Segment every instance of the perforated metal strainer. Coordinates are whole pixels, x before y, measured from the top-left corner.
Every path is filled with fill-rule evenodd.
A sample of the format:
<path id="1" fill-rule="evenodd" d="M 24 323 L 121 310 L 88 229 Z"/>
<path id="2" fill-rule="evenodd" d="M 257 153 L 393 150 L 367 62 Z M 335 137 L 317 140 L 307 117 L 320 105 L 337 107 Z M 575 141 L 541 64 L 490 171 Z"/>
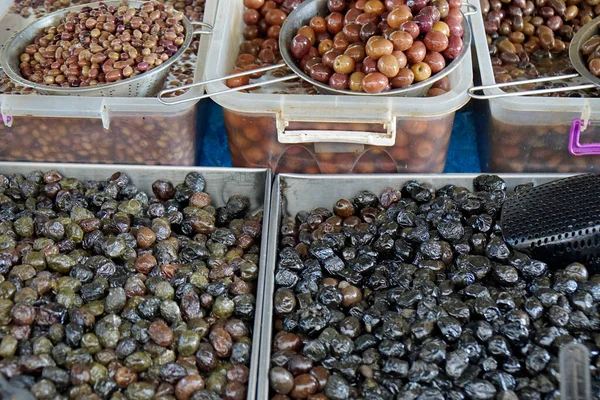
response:
<path id="1" fill-rule="evenodd" d="M 554 265 L 563 265 L 572 262 L 580 262 L 589 267 L 599 268 L 600 264 L 600 174 L 585 174 L 558 180 L 522 191 L 508 198 L 503 205 L 501 219 L 502 232 L 506 241 L 516 249 L 531 252 L 532 256 Z"/>
<path id="2" fill-rule="evenodd" d="M 33 42 L 36 36 L 45 28 L 58 25 L 63 18 L 70 13 L 79 11 L 85 7 L 98 7 L 101 3 L 91 3 L 67 8 L 50 14 L 32 23 L 9 39 L 4 45 L 0 54 L 0 65 L 8 77 L 14 82 L 20 85 L 33 88 L 38 94 L 73 96 L 131 97 L 139 97 L 154 96 L 161 88 L 172 64 L 178 60 L 188 48 L 192 42 L 193 36 L 200 34 L 211 34 L 212 26 L 208 24 L 199 22 L 192 22 L 184 16 L 182 23 L 185 33 L 185 40 L 181 47 L 168 60 L 157 67 L 134 77 L 115 82 L 95 86 L 79 87 L 54 87 L 35 83 L 24 78 L 20 72 L 20 56 L 24 51 L 25 47 Z M 139 1 L 128 1 L 127 5 L 138 8 L 146 2 Z M 123 5 L 123 1 L 105 1 L 104 4 L 116 6 Z M 201 29 L 194 28 L 200 25 Z"/>

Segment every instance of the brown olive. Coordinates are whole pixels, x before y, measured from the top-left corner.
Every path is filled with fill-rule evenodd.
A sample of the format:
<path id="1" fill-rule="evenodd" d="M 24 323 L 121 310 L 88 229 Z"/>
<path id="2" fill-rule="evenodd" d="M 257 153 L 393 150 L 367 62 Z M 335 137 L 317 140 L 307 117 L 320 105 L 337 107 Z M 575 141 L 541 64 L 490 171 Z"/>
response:
<path id="1" fill-rule="evenodd" d="M 383 3 L 379 0 L 368 0 L 365 4 L 364 8 L 364 12 L 374 14 L 379 16 L 380 15 L 385 11 L 385 7 Z"/>
<path id="2" fill-rule="evenodd" d="M 264 5 L 265 1 L 266 0 L 244 0 L 244 6 L 251 9 L 255 9 L 257 10 L 261 8 Z"/>
<path id="3" fill-rule="evenodd" d="M 348 56 L 353 59 L 355 63 L 359 63 L 362 62 L 366 55 L 366 51 L 365 46 L 363 43 L 354 43 L 349 46 L 348 47 L 344 52 L 345 55 Z"/>
<path id="4" fill-rule="evenodd" d="M 316 33 L 326 32 L 327 30 L 327 24 L 324 18 L 319 16 L 318 16 L 311 18 L 309 25 Z"/>
<path id="5" fill-rule="evenodd" d="M 322 56 L 332 49 L 333 49 L 333 41 L 329 39 L 328 39 L 319 43 L 318 48 L 319 54 Z"/>
<path id="6" fill-rule="evenodd" d="M 379 30 L 376 24 L 372 22 L 369 22 L 361 26 L 359 37 L 360 35 L 360 39 L 364 42 L 368 41 L 369 38 L 378 34 Z"/>
<path id="7" fill-rule="evenodd" d="M 429 89 L 426 95 L 426 97 L 434 97 L 442 95 L 447 93 L 447 91 L 443 89 L 439 88 L 433 88 L 433 87 Z"/>
<path id="8" fill-rule="evenodd" d="M 349 88 L 349 76 L 346 74 L 336 72 L 332 74 L 328 82 L 331 87 L 335 89 L 345 90 Z"/>
<path id="9" fill-rule="evenodd" d="M 423 41 L 427 49 L 427 50 L 435 52 L 443 52 L 448 46 L 448 37 L 444 33 L 435 31 L 429 31 L 426 35 Z"/>
<path id="10" fill-rule="evenodd" d="M 463 50 L 463 43 L 462 38 L 457 36 L 453 35 L 449 37 L 448 47 L 443 54 L 446 59 L 453 60 L 461 54 Z"/>
<path id="11" fill-rule="evenodd" d="M 372 57 L 367 57 L 362 61 L 361 71 L 366 74 L 371 74 L 369 73 L 377 72 L 377 61 L 371 58 Z"/>
<path id="12" fill-rule="evenodd" d="M 400 27 L 404 22 L 412 20 L 413 16 L 411 10 L 408 6 L 403 4 L 389 13 L 387 17 L 387 22 L 390 27 L 396 29 L 400 28 Z"/>
<path id="13" fill-rule="evenodd" d="M 451 90 L 451 88 L 450 81 L 448 77 L 444 77 L 436 81 L 432 86 L 432 88 L 438 88 L 442 89 L 447 92 Z"/>
<path id="14" fill-rule="evenodd" d="M 361 10 L 354 8 L 350 8 L 346 13 L 344 17 L 344 24 L 348 24 L 354 22 L 355 22 L 357 17 L 362 14 Z"/>
<path id="15" fill-rule="evenodd" d="M 342 32 L 340 32 L 334 37 L 333 42 L 333 48 L 340 51 L 345 51 L 348 47 L 350 43 L 346 40 Z"/>
<path id="16" fill-rule="evenodd" d="M 362 86 L 363 90 L 367 93 L 379 93 L 383 91 L 387 88 L 389 81 L 388 77 L 379 72 L 375 72 L 365 76 L 363 79 Z"/>
<path id="17" fill-rule="evenodd" d="M 432 72 L 431 68 L 427 63 L 423 62 L 419 62 L 413 65 L 412 65 L 410 69 L 412 70 L 414 74 L 414 78 L 416 82 L 419 82 L 429 78 L 430 77 Z"/>
<path id="18" fill-rule="evenodd" d="M 302 35 L 308 38 L 312 46 L 313 45 L 314 45 L 316 41 L 316 35 L 314 31 L 311 27 L 307 26 L 302 26 L 304 27 L 299 28 L 297 32 L 297 35 Z"/>
<path id="19" fill-rule="evenodd" d="M 408 63 L 412 65 L 422 61 L 426 55 L 427 49 L 424 43 L 420 40 L 413 42 L 413 46 L 404 52 L 408 60 Z"/>
<path id="20" fill-rule="evenodd" d="M 350 90 L 355 91 L 362 91 L 363 89 L 363 80 L 365 76 L 366 75 L 362 72 L 355 72 L 350 75 L 349 82 L 349 86 Z"/>
<path id="21" fill-rule="evenodd" d="M 348 42 L 349 43 L 353 43 L 358 42 L 362 39 L 360 37 L 361 25 L 360 25 L 356 23 L 351 23 L 344 26 L 342 31 L 344 35 L 344 37 Z"/>
<path id="22" fill-rule="evenodd" d="M 431 69 L 431 74 L 435 74 L 439 72 L 444 69 L 446 65 L 446 61 L 442 54 L 438 52 L 428 52 L 426 56 L 423 61 L 429 65 Z"/>
<path id="23" fill-rule="evenodd" d="M 402 68 L 399 72 L 395 77 L 391 79 L 390 83 L 391 83 L 392 87 L 396 88 L 400 88 L 405 87 L 411 85 L 414 81 L 414 75 L 413 71 L 409 68 Z"/>
<path id="24" fill-rule="evenodd" d="M 581 52 L 585 55 L 587 55 L 592 54 L 597 47 L 600 46 L 600 36 L 598 35 L 594 35 L 589 39 L 585 42 L 583 44 L 581 48 Z"/>
<path id="25" fill-rule="evenodd" d="M 310 73 L 310 77 L 315 80 L 323 83 L 327 83 L 328 82 L 332 72 L 329 68 L 325 66 L 321 63 L 316 63 L 311 69 Z"/>
<path id="26" fill-rule="evenodd" d="M 287 394 L 291 392 L 294 386 L 294 379 L 292 374 L 284 368 L 280 367 L 273 367 L 269 372 L 269 380 L 270 386 L 276 393 L 283 394 Z"/>
<path id="27" fill-rule="evenodd" d="M 366 54 L 375 60 L 379 59 L 381 56 L 393 53 L 394 47 L 391 41 L 386 39 L 381 38 L 377 39 L 371 41 L 367 43 L 366 48 Z"/>
<path id="28" fill-rule="evenodd" d="M 294 378 L 294 386 L 291 392 L 290 391 L 290 396 L 295 399 L 305 399 L 309 396 L 316 393 L 319 387 L 317 379 L 313 375 L 307 374 L 303 374 Z"/>
<path id="29" fill-rule="evenodd" d="M 326 19 L 327 25 L 327 29 L 330 34 L 334 35 L 342 31 L 343 27 L 343 18 L 342 14 L 334 12 L 334 13 L 329 14 Z"/>
<path id="30" fill-rule="evenodd" d="M 282 10 L 275 8 L 270 10 L 269 10 L 265 16 L 265 19 L 269 25 L 273 25 L 282 26 L 287 16 Z"/>
<path id="31" fill-rule="evenodd" d="M 408 62 L 406 55 L 405 56 L 404 52 L 397 50 L 399 51 L 394 51 L 392 54 L 396 59 L 398 63 L 399 68 L 405 68 Z"/>
<path id="32" fill-rule="evenodd" d="M 256 25 L 260 19 L 260 15 L 258 11 L 254 9 L 248 9 L 244 12 L 243 17 L 244 23 L 247 25 Z"/>
<path id="33" fill-rule="evenodd" d="M 448 36 L 450 36 L 450 30 L 448 26 L 445 22 L 441 21 L 437 21 L 432 27 L 432 31 L 441 32 L 445 35 Z"/>
<path id="34" fill-rule="evenodd" d="M 231 78 L 227 79 L 225 83 L 228 87 L 233 88 L 246 85 L 249 84 L 249 77 L 250 76 L 247 75 L 238 77 L 234 78 Z M 234 74 L 244 72 L 244 69 L 240 68 L 235 68 L 232 70 L 232 74 Z"/>
<path id="35" fill-rule="evenodd" d="M 413 39 L 411 35 L 407 32 L 400 31 L 396 31 L 391 34 L 389 39 L 392 43 L 395 50 L 404 51 L 408 50 L 413 44 Z"/>
<path id="36" fill-rule="evenodd" d="M 395 56 L 390 54 L 391 55 L 385 55 L 379 58 L 377 62 L 377 67 L 378 71 L 389 78 L 392 78 L 398 74 L 400 67 L 397 60 Z"/>
<path id="37" fill-rule="evenodd" d="M 553 16 L 546 21 L 547 26 L 552 30 L 555 31 L 559 30 L 563 24 L 563 19 L 559 16 Z"/>
<path id="38" fill-rule="evenodd" d="M 354 72 L 355 66 L 354 60 L 350 57 L 346 55 L 338 55 L 334 61 L 333 68 L 336 72 L 346 74 L 350 74 Z"/>
<path id="39" fill-rule="evenodd" d="M 591 60 L 588 65 L 590 72 L 596 76 L 600 76 L 600 59 L 596 58 L 595 58 Z"/>
<path id="40" fill-rule="evenodd" d="M 325 53 L 322 58 L 322 63 L 327 67 L 333 69 L 334 67 L 334 62 L 337 57 L 342 54 L 343 54 L 341 51 L 333 49 Z"/>
<path id="41" fill-rule="evenodd" d="M 400 31 L 404 31 L 409 33 L 413 39 L 413 40 L 418 38 L 420 34 L 420 29 L 416 22 L 412 21 L 405 21 L 400 27 Z"/>

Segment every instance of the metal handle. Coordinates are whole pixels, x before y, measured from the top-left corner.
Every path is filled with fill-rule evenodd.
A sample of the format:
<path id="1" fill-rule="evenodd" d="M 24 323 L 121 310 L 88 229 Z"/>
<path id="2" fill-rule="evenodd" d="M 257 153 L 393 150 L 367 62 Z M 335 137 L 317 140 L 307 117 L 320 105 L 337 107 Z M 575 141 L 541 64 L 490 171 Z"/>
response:
<path id="1" fill-rule="evenodd" d="M 386 132 L 351 131 L 351 130 L 340 131 L 332 130 L 285 130 L 290 122 L 285 120 L 278 113 L 276 121 L 278 140 L 281 143 L 291 144 L 308 143 L 348 143 L 369 145 L 382 146 L 391 146 L 395 145 L 396 133 L 396 116 L 392 117 L 390 121 L 384 122 L 375 122 L 382 123 L 386 129 Z"/>
<path id="2" fill-rule="evenodd" d="M 207 29 L 208 30 L 194 30 L 191 35 L 199 35 L 203 34 L 212 35 L 214 29 L 213 26 L 207 23 L 202 22 L 192 21 L 191 24 L 193 26 L 200 26 Z"/>
<path id="3" fill-rule="evenodd" d="M 221 91 L 211 93 L 207 93 L 189 98 L 172 101 L 167 101 L 162 97 L 167 94 L 208 84 L 223 81 L 232 78 L 240 77 L 257 73 L 270 71 L 286 67 L 285 62 L 256 69 L 241 72 L 225 76 L 202 81 L 160 91 L 157 97 L 162 104 L 171 105 L 181 104 L 186 102 L 195 101 L 214 96 L 262 86 L 266 85 L 290 80 L 299 78 L 296 74 L 288 75 L 282 77 L 250 84 L 238 87 L 226 89 Z"/>
<path id="4" fill-rule="evenodd" d="M 600 155 L 600 143 L 580 144 L 580 138 L 581 132 L 585 130 L 590 124 L 589 120 L 586 127 L 585 121 L 579 118 L 575 118 L 572 122 L 569 138 L 568 149 L 571 154 L 575 156 Z"/>
<path id="5" fill-rule="evenodd" d="M 581 76 L 575 72 L 574 74 L 570 74 L 550 77 L 545 77 L 532 79 L 521 81 L 516 81 L 490 85 L 472 87 L 468 91 L 469 96 L 476 99 L 490 99 L 508 97 L 514 97 L 531 95 L 535 95 L 576 90 L 588 89 L 598 87 L 594 84 L 586 84 L 573 86 L 569 86 L 561 88 L 552 88 L 533 90 L 518 92 L 506 92 L 498 94 L 483 94 L 481 95 L 475 94 L 475 92 L 482 91 L 489 89 L 511 87 L 520 86 L 528 84 L 555 81 L 577 78 Z"/>
<path id="6" fill-rule="evenodd" d="M 583 344 L 573 342 L 561 348 L 559 355 L 560 371 L 560 392 L 561 400 L 591 400 L 591 387 L 589 365 L 590 365 L 589 356 L 589 351 Z"/>
<path id="7" fill-rule="evenodd" d="M 465 16 L 469 16 L 474 15 L 478 12 L 478 8 L 474 5 L 469 3 L 465 3 L 462 5 L 471 11 L 463 12 L 464 17 Z"/>

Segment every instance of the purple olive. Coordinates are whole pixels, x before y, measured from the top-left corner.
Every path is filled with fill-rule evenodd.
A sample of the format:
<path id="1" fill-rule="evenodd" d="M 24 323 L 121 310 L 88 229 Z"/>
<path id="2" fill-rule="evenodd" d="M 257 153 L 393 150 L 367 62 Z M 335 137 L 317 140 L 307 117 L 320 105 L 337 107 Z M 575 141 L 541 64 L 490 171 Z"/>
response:
<path id="1" fill-rule="evenodd" d="M 421 34 L 431 31 L 433 24 L 433 20 L 432 16 L 424 14 L 418 14 L 413 20 L 418 26 Z"/>
<path id="2" fill-rule="evenodd" d="M 463 49 L 463 42 L 461 37 L 455 35 L 451 35 L 448 41 L 448 45 L 447 49 L 443 53 L 446 59 L 452 60 L 459 56 Z"/>
<path id="3" fill-rule="evenodd" d="M 296 35 L 293 39 L 290 46 L 290 50 L 293 56 L 298 60 L 302 59 L 306 55 L 309 53 L 311 47 L 311 43 L 309 38 L 303 35 Z"/>

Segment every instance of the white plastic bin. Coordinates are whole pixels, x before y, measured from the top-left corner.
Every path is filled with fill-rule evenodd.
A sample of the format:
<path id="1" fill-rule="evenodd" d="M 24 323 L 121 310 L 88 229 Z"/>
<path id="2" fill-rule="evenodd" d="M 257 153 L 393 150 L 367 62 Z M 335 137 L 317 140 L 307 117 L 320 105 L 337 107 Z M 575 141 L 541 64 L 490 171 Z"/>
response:
<path id="1" fill-rule="evenodd" d="M 490 115 L 487 131 L 480 132 L 480 156 L 483 170 L 491 172 L 580 172 L 600 170 L 600 156 L 583 154 L 576 156 L 570 153 L 568 147 L 572 122 L 589 114 L 590 121 L 600 120 L 600 99 L 556 97 L 521 96 L 492 99 L 488 100 Z M 489 85 L 495 83 L 482 16 L 478 12 L 471 20 L 482 85 Z M 581 143 L 600 143 L 600 129 L 592 122 L 591 126 L 581 134 Z M 500 89 L 485 90 L 486 95 L 503 93 Z"/>
<path id="2" fill-rule="evenodd" d="M 472 65 L 469 53 L 462 63 L 449 77 L 452 90 L 441 96 L 426 98 L 376 97 L 289 94 L 247 93 L 236 92 L 214 96 L 213 100 L 222 106 L 233 165 L 239 167 L 268 167 L 277 172 L 329 173 L 443 172 L 454 119 L 454 112 L 468 102 L 467 89 L 472 86 Z M 244 6 L 242 0 L 221 0 L 217 12 L 216 20 L 220 22 L 215 27 L 207 59 L 206 78 L 211 79 L 224 76 L 231 72 L 237 58 L 239 45 L 243 40 L 243 18 Z M 208 94 L 227 89 L 224 82 L 206 85 Z"/>
<path id="3" fill-rule="evenodd" d="M 164 106 L 156 98 L 82 97 L 0 93 L 0 160 L 11 161 L 79 162 L 178 165 L 194 165 L 196 150 L 196 102 L 188 102 L 180 105 Z M 0 0 L 0 44 L 4 43 L 15 33 L 33 21 L 35 17 L 24 18 L 10 11 L 14 0 Z M 194 81 L 200 80 L 204 72 L 204 62 L 211 36 L 201 35 L 194 74 Z M 217 1 L 209 0 L 205 3 L 204 22 L 213 23 Z M 200 95 L 203 89 L 197 88 L 186 91 L 179 99 Z"/>

